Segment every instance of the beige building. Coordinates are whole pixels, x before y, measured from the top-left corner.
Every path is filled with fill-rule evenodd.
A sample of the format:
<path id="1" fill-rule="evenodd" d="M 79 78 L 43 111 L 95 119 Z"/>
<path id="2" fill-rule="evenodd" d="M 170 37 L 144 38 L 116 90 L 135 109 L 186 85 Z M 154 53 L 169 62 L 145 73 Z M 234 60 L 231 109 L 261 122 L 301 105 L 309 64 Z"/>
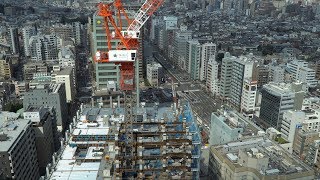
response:
<path id="1" fill-rule="evenodd" d="M 317 131 L 305 131 L 302 129 L 297 129 L 295 133 L 293 144 L 293 154 L 294 154 L 300 157 L 300 159 L 305 160 L 305 156 L 306 157 L 310 147 L 314 142 L 315 140 L 319 140 L 319 132 Z"/>
<path id="2" fill-rule="evenodd" d="M 54 66 L 54 70 L 51 75 L 53 84 L 54 83 L 65 83 L 66 95 L 67 102 L 71 102 L 74 100 L 76 92 L 76 86 L 75 81 L 76 83 L 75 77 L 75 73 L 73 68 L 71 67 L 67 67 L 63 69 L 62 69 L 58 66 Z"/>
<path id="3" fill-rule="evenodd" d="M 45 63 L 41 62 L 37 63 L 28 63 L 24 65 L 24 79 L 25 81 L 29 81 L 33 79 L 34 75 L 37 73 L 47 73 L 48 71 L 47 65 Z"/>
<path id="4" fill-rule="evenodd" d="M 288 179 L 310 180 L 314 179 L 314 171 L 300 160 L 289 154 L 277 144 L 267 139 L 260 137 L 254 137 L 241 142 L 235 142 L 217 146 L 212 146 L 210 150 L 209 167 L 209 179 L 216 180 L 237 180 L 239 179 L 254 180 L 261 179 L 259 180 Z"/>
<path id="5" fill-rule="evenodd" d="M 0 78 L 6 78 L 8 79 L 12 77 L 12 64 L 11 59 L 6 57 L 5 55 L 1 54 L 0 55 Z"/>

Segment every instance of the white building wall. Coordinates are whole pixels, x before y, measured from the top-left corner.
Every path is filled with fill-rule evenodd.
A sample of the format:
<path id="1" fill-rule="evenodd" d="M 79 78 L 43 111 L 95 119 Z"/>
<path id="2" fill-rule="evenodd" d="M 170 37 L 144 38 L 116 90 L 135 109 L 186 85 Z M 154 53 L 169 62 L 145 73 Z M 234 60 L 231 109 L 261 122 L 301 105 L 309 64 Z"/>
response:
<path id="1" fill-rule="evenodd" d="M 202 81 L 206 80 L 207 74 L 207 69 L 209 58 L 213 57 L 214 59 L 216 56 L 216 44 L 210 43 L 206 43 L 202 45 L 201 59 L 200 72 L 200 80 Z"/>

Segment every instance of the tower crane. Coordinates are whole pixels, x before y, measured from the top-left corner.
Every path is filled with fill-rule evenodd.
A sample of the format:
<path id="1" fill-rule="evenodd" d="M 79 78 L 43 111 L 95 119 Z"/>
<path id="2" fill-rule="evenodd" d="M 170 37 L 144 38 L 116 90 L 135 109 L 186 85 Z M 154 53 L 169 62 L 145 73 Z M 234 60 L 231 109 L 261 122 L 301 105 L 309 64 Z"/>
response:
<path id="1" fill-rule="evenodd" d="M 118 134 L 122 137 L 120 144 L 120 154 L 118 157 L 119 166 L 116 170 L 118 177 L 125 176 L 135 176 L 137 171 L 136 169 L 137 159 L 135 158 L 136 148 L 135 149 L 136 140 L 133 135 L 133 109 L 134 99 L 131 94 L 134 89 L 134 84 L 135 70 L 134 65 L 136 61 L 137 53 L 139 46 L 139 42 L 140 30 L 153 13 L 161 6 L 164 0 L 146 0 L 135 15 L 133 20 L 129 19 L 121 1 L 122 0 L 114 0 L 114 3 L 105 4 L 101 3 L 97 6 L 99 7 L 98 15 L 103 17 L 106 34 L 108 50 L 107 52 L 97 51 L 93 60 L 97 63 L 105 63 L 112 62 L 120 65 L 120 90 L 125 91 L 125 112 L 126 118 L 125 122 L 121 124 L 121 129 Z M 122 20 L 123 16 L 129 26 L 124 31 L 122 24 Z M 112 49 L 111 42 L 113 40 L 119 40 L 116 49 Z M 113 27 L 112 33 L 109 27 Z M 114 17 L 117 17 L 116 21 Z"/>
<path id="2" fill-rule="evenodd" d="M 129 19 L 121 1 L 122 0 L 116 0 L 112 3 L 106 4 L 100 3 L 98 6 L 99 10 L 98 15 L 104 17 L 104 26 L 106 30 L 106 34 L 108 50 L 107 52 L 97 51 L 94 59 L 96 63 L 104 63 L 113 62 L 120 65 L 120 90 L 127 91 L 132 91 L 134 88 L 134 76 L 135 78 L 134 64 L 136 60 L 137 55 L 137 51 L 139 47 L 140 30 L 145 23 L 152 15 L 162 4 L 165 0 L 146 0 L 135 15 L 133 20 Z M 112 39 L 116 39 L 121 41 L 117 45 L 117 49 L 112 49 L 111 42 Z M 122 21 L 122 17 L 125 17 L 125 19 L 129 25 L 127 29 L 123 31 Z M 110 30 L 109 26 L 113 27 L 113 31 Z M 116 16 L 118 24 L 114 18 Z M 116 11 L 116 12 L 111 8 L 114 7 Z"/>

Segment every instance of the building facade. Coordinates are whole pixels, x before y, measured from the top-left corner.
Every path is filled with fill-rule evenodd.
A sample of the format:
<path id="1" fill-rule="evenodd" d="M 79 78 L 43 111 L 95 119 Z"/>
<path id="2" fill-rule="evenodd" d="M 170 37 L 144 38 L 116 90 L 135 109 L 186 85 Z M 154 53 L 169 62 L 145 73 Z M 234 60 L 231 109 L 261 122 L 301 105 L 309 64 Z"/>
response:
<path id="1" fill-rule="evenodd" d="M 283 113 L 288 110 L 300 110 L 303 102 L 303 98 L 305 93 L 302 88 L 302 84 L 300 83 L 284 84 L 270 83 L 263 86 L 263 89 L 261 91 L 262 95 L 260 113 L 260 118 L 266 123 L 265 126 L 274 127 L 279 130 L 280 130 L 282 122 L 283 117 Z"/>
<path id="2" fill-rule="evenodd" d="M 68 112 L 65 85 L 63 84 L 47 84 L 43 85 L 38 85 L 35 89 L 31 89 L 25 93 L 23 101 L 23 106 L 25 110 L 31 105 L 32 106 L 47 106 L 52 107 L 55 109 L 56 113 L 58 130 L 61 131 L 65 129 L 67 124 L 68 124 Z"/>
<path id="3" fill-rule="evenodd" d="M 0 179 L 23 179 L 38 180 L 40 177 L 38 163 L 37 152 L 35 138 L 35 133 L 31 126 L 31 121 L 22 119 L 12 119 L 9 121 L 5 121 L 5 119 L 9 119 L 9 117 L 1 117 L 0 119 L 1 129 L 0 140 L 1 144 L 0 149 Z"/>

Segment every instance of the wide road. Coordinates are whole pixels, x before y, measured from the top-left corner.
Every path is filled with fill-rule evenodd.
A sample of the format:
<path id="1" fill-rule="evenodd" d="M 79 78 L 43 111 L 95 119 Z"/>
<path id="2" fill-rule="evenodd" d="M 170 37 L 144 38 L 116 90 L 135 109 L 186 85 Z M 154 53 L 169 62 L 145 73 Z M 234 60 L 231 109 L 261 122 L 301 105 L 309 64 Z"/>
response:
<path id="1" fill-rule="evenodd" d="M 165 57 L 157 51 L 153 50 L 157 48 L 152 45 L 146 41 L 145 47 L 148 52 L 152 51 L 153 56 L 157 62 L 159 62 L 167 72 L 169 74 L 173 77 L 176 85 L 176 90 L 179 97 L 188 100 L 190 103 L 194 113 L 202 122 L 202 126 L 206 133 L 209 134 L 209 130 L 211 118 L 211 113 L 214 112 L 221 107 L 222 102 L 218 99 L 213 98 L 211 94 L 205 91 L 204 84 L 198 81 L 194 81 L 189 78 L 189 73 L 179 70 L 173 66 L 171 62 Z M 163 84 L 162 87 L 171 88 L 171 84 Z"/>

